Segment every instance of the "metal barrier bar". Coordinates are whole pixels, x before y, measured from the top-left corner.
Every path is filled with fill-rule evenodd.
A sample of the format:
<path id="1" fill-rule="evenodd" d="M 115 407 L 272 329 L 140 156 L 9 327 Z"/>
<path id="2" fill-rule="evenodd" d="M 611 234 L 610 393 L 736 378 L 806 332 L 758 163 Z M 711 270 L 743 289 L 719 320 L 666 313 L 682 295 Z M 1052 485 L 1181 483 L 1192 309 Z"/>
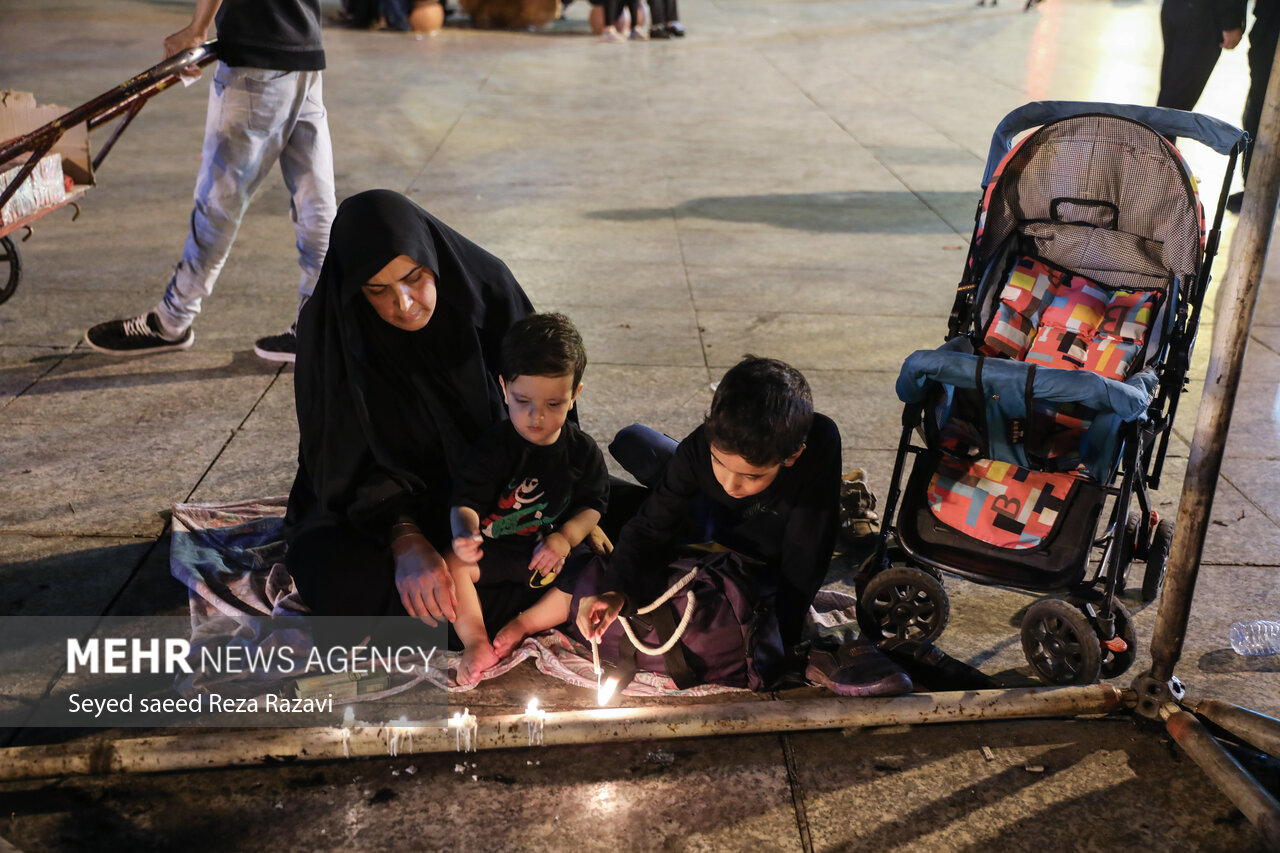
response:
<path id="1" fill-rule="evenodd" d="M 1215 320 L 1211 354 L 1178 511 L 1169 566 L 1152 641 L 1153 664 L 1149 676 L 1157 682 L 1168 682 L 1182 651 L 1190 609 L 1243 362 L 1280 191 L 1280 104 L 1271 94 L 1280 92 L 1280 60 L 1273 65 L 1253 156 L 1241 216 L 1233 238 Z"/>
<path id="2" fill-rule="evenodd" d="M 546 746 L 813 730 L 1019 718 L 1056 717 L 1106 713 L 1126 707 L 1126 692 L 1111 685 L 1098 685 L 918 694 L 887 698 L 830 698 L 602 709 L 545 713 L 538 742 Z M 332 760 L 347 757 L 453 752 L 459 748 L 459 730 L 443 721 L 428 724 L 270 729 L 242 729 L 11 748 L 0 751 L 0 781 L 72 775 L 155 772 L 260 764 L 281 760 Z M 471 742 L 475 749 L 526 747 L 530 739 L 525 715 L 477 717 Z"/>
<path id="3" fill-rule="evenodd" d="M 1280 720 L 1233 704 L 1222 700 L 1208 699 L 1194 703 L 1192 709 L 1197 715 L 1210 721 L 1255 747 L 1273 756 L 1280 756 Z"/>
<path id="4" fill-rule="evenodd" d="M 1167 730 L 1178 744 L 1240 810 L 1259 832 L 1270 850 L 1280 850 L 1280 805 L 1208 732 L 1194 714 L 1180 710 L 1170 714 L 1166 722 Z"/>

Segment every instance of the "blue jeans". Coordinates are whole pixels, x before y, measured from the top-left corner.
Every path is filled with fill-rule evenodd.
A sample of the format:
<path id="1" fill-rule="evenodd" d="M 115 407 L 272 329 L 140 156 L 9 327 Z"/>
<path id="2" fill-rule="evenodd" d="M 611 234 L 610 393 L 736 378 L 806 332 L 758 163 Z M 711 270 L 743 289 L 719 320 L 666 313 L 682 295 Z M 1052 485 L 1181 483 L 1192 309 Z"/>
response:
<path id="1" fill-rule="evenodd" d="M 190 231 L 180 260 L 156 310 L 166 334 L 177 335 L 188 327 L 200 311 L 203 298 L 209 295 L 227 258 L 250 201 L 277 160 L 291 196 L 291 217 L 295 228 L 300 269 L 299 309 L 313 291 L 327 248 L 331 222 L 336 211 L 332 148 L 322 96 L 321 72 L 290 72 L 228 66 L 219 62 L 211 84 L 201 164 L 196 181 Z"/>
<path id="2" fill-rule="evenodd" d="M 399 31 L 408 31 L 412 29 L 409 18 L 413 5 L 413 0 L 380 0 L 380 10 L 388 29 Z"/>
<path id="3" fill-rule="evenodd" d="M 674 439 L 645 425 L 635 423 L 619 431 L 608 447 L 610 453 L 618 463 L 642 485 L 651 490 L 656 487 L 667 462 L 673 455 L 678 444 Z"/>

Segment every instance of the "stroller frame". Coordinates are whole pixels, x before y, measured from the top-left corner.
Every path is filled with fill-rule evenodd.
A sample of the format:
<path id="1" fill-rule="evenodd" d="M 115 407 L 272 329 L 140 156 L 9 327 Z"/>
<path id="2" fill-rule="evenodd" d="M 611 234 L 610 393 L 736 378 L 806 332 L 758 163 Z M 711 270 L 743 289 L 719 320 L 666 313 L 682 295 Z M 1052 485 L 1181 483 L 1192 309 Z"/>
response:
<path id="1" fill-rule="evenodd" d="M 1238 158 L 1249 144 L 1247 133 L 1208 116 L 1153 107 L 1081 102 L 1037 102 L 1010 112 L 994 132 L 965 269 L 958 286 L 942 351 L 962 349 L 972 336 L 980 341 L 984 332 L 979 301 L 995 288 L 996 300 L 1007 270 L 1008 242 L 1022 236 L 1023 221 L 996 245 L 982 245 L 984 224 L 995 181 L 1021 132 L 1071 119 L 1102 117 L 1136 123 L 1158 134 L 1190 137 L 1229 158 L 1211 227 L 1206 234 L 1193 180 L 1182 163 L 1187 188 L 1196 202 L 1201 242 L 1194 274 L 1181 281 L 1173 274 L 1152 329 L 1159 327 L 1160 343 L 1137 364 L 1159 377 L 1144 414 L 1124 419 L 1118 427 L 1119 452 L 1110 465 L 1110 476 L 1086 485 L 1099 493 L 1091 516 L 1085 520 L 1090 535 L 1080 562 L 1051 574 L 1018 573 L 1013 555 L 1003 572 L 990 573 L 991 558 L 984 553 L 967 560 L 961 551 L 939 557 L 912 539 L 908 513 L 918 507 L 927 479 L 933 465 L 922 465 L 922 457 L 943 451 L 914 441 L 912 435 L 926 424 L 928 400 L 907 401 L 878 542 L 856 577 L 859 625 L 871 639 L 907 638 L 933 640 L 944 630 L 950 606 L 941 582 L 944 571 L 980 583 L 1040 592 L 1066 592 L 1066 602 L 1050 599 L 1033 604 L 1022 621 L 1023 650 L 1038 675 L 1053 683 L 1084 683 L 1124 673 L 1136 657 L 1133 620 L 1116 595 L 1123 590 L 1131 561 L 1145 560 L 1141 599 L 1146 603 L 1156 599 L 1173 541 L 1172 519 L 1159 520 L 1153 509 L 1151 490 L 1158 489 L 1180 396 L 1187 387 L 1191 353 L 1220 238 L 1225 202 Z M 904 491 L 903 477 L 910 456 L 914 475 Z M 1097 526 L 1109 500 L 1110 510 L 1100 535 Z M 1091 577 L 1087 568 L 1098 550 L 1102 554 Z M 1129 511 L 1136 497 L 1138 511 Z"/>

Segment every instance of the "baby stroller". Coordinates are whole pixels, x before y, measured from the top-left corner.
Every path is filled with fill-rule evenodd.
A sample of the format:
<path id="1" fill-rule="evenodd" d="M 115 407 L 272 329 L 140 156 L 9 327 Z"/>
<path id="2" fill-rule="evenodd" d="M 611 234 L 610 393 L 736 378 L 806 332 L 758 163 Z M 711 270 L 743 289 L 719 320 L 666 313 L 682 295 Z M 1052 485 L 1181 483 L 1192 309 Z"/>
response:
<path id="1" fill-rule="evenodd" d="M 914 353 L 905 361 L 896 387 L 906 409 L 878 545 L 855 579 L 860 628 L 871 640 L 936 639 L 950 615 L 943 571 L 981 583 L 1066 596 L 1034 602 L 1022 618 L 1021 641 L 1027 659 L 1043 681 L 1060 684 L 1085 683 L 1122 674 L 1136 658 L 1133 618 L 1120 601 L 1131 563 L 1142 566 L 1142 600 L 1152 601 L 1161 585 L 1173 536 L 1172 519 L 1159 519 L 1152 506 L 1191 355 L 1232 174 L 1249 137 L 1237 128 L 1206 116 L 1167 109 L 1095 103 L 1032 103 L 1008 114 L 995 131 L 983 181 L 985 190 L 943 347 Z M 1194 178 L 1167 136 L 1190 137 L 1230 158 L 1208 240 Z M 1014 146 L 1017 134 L 1038 127 Z"/>

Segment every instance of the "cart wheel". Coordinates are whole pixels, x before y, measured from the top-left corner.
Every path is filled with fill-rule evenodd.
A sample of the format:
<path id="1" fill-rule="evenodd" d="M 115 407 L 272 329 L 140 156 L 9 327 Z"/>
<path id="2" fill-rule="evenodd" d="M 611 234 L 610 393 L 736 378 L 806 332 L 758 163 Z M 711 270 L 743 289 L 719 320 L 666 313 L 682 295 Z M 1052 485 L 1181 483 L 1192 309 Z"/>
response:
<path id="1" fill-rule="evenodd" d="M 1113 652 L 1102 645 L 1100 651 L 1101 657 L 1100 672 L 1102 678 L 1114 678 L 1126 672 L 1136 659 L 1136 634 L 1131 615 L 1119 600 L 1113 600 L 1113 609 L 1116 636 L 1127 644 L 1124 652 Z"/>
<path id="2" fill-rule="evenodd" d="M 1062 599 L 1045 599 L 1032 604 L 1022 620 L 1021 639 L 1025 657 L 1043 680 L 1053 684 L 1087 684 L 1096 682 L 1100 673 L 1101 651 L 1099 640 L 1087 617 L 1078 609 Z"/>
<path id="3" fill-rule="evenodd" d="M 943 632 L 949 617 L 949 599 L 941 583 L 931 574 L 912 566 L 897 566 L 878 573 L 868 580 L 859 597 L 857 608 L 857 621 L 864 637 L 875 643 L 886 638 L 935 639 Z"/>
<path id="4" fill-rule="evenodd" d="M 16 290 L 21 276 L 21 262 L 17 247 L 9 236 L 0 237 L 0 283 L 0 305 L 10 298 Z M 4 265 L 8 266 L 7 277 L 3 269 Z"/>
<path id="5" fill-rule="evenodd" d="M 1162 519 L 1156 526 L 1148 552 L 1142 588 L 1142 603 L 1150 603 L 1157 598 L 1165 573 L 1174 535 L 1174 522 L 1170 519 Z"/>

